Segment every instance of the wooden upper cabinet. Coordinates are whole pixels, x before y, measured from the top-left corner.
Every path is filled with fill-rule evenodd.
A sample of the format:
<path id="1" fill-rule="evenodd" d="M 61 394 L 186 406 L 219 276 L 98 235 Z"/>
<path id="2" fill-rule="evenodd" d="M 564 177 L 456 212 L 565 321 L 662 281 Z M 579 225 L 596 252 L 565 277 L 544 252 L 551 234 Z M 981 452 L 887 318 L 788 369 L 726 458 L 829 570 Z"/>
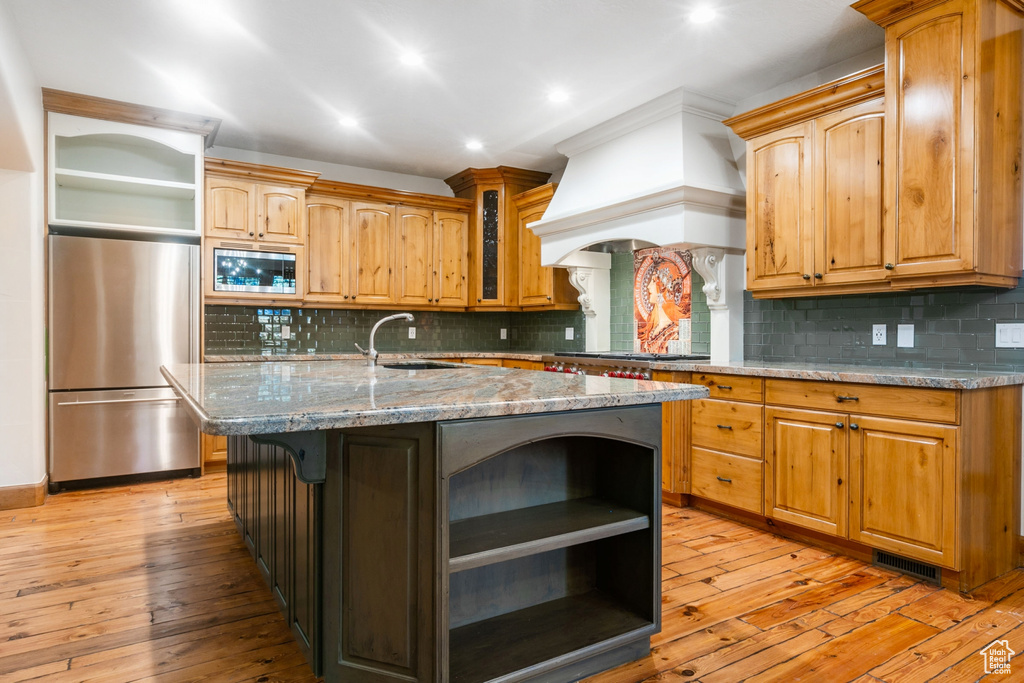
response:
<path id="1" fill-rule="evenodd" d="M 434 303 L 444 306 L 467 306 L 469 299 L 469 217 L 467 213 L 444 211 L 434 211 L 434 238 L 433 243 L 437 268 L 435 276 Z"/>
<path id="2" fill-rule="evenodd" d="M 472 199 L 476 204 L 470 222 L 469 253 L 469 306 L 473 308 L 514 310 L 520 308 L 519 287 L 519 269 L 520 249 L 517 208 L 511 197 L 545 183 L 550 174 L 502 166 L 491 169 L 468 169 L 445 180 L 457 198 Z"/>
<path id="3" fill-rule="evenodd" d="M 303 244 L 305 240 L 303 213 L 305 198 L 305 190 L 300 188 L 262 185 L 258 185 L 258 202 L 257 237 L 260 241 L 289 244 Z"/>
<path id="4" fill-rule="evenodd" d="M 812 164 L 813 125 L 806 122 L 757 138 L 749 144 L 747 153 L 748 177 L 747 210 L 748 221 L 747 242 L 747 285 L 750 290 L 783 287 L 811 287 L 813 267 L 813 185 Z"/>
<path id="5" fill-rule="evenodd" d="M 397 210 L 397 250 L 396 254 L 397 304 L 426 305 L 434 301 L 434 283 L 437 268 L 434 256 L 434 223 L 432 210 L 400 206 Z"/>
<path id="6" fill-rule="evenodd" d="M 352 202 L 351 207 L 351 217 L 349 236 L 350 290 L 352 302 L 362 304 L 386 304 L 395 302 L 393 269 L 395 242 L 396 211 L 393 205 L 372 203 Z"/>
<path id="7" fill-rule="evenodd" d="M 883 220 L 884 133 L 883 66 L 875 67 L 726 121 L 747 143 L 747 288 L 760 298 L 888 289 L 888 273 L 884 260 L 885 238 Z"/>
<path id="8" fill-rule="evenodd" d="M 847 449 L 846 414 L 768 407 L 765 411 L 765 515 L 776 519 L 837 536 L 845 536 L 847 528 Z"/>
<path id="9" fill-rule="evenodd" d="M 333 302 L 344 302 L 350 295 L 348 289 L 349 268 L 347 227 L 348 223 L 349 201 L 312 195 L 307 198 L 306 206 L 308 239 L 308 270 L 306 298 L 314 301 Z"/>
<path id="10" fill-rule="evenodd" d="M 885 203 L 886 207 L 887 262 L 892 264 L 892 287 L 981 284 L 1015 287 L 1022 265 L 1022 121 L 1022 60 L 1024 56 L 1024 4 L 1016 0 L 935 0 L 910 4 L 901 0 L 862 0 L 853 7 L 886 28 L 887 102 Z"/>
<path id="11" fill-rule="evenodd" d="M 898 420 L 850 416 L 850 539 L 929 563 L 952 568 L 956 566 L 957 505 L 956 427 Z"/>
<path id="12" fill-rule="evenodd" d="M 206 183 L 205 235 L 211 237 L 252 241 L 255 237 L 257 194 L 255 184 L 247 181 L 233 180 L 225 178 L 207 176 Z"/>
<path id="13" fill-rule="evenodd" d="M 525 308 L 576 308 L 578 304 L 578 293 L 569 282 L 569 274 L 566 268 L 543 267 L 541 259 L 541 241 L 528 226 L 542 218 L 557 187 L 557 183 L 550 183 L 513 196 L 512 200 L 517 210 L 517 224 L 519 247 L 518 273 L 519 285 L 519 305 Z"/>
<path id="14" fill-rule="evenodd" d="M 865 283 L 886 280 L 888 276 L 885 257 L 883 188 L 884 140 L 884 102 L 879 99 L 826 115 L 815 121 L 814 158 L 815 198 L 815 282 L 825 285 Z"/>

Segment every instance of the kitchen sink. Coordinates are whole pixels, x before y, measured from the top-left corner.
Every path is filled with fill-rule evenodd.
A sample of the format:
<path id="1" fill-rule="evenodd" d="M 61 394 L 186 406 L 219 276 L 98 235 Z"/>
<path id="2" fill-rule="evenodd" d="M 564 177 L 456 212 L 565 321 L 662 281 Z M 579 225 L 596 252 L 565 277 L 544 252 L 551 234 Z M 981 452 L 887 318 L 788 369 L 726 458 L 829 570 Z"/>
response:
<path id="1" fill-rule="evenodd" d="M 391 363 L 380 363 L 381 367 L 390 369 L 409 370 L 421 370 L 444 369 L 455 369 L 459 366 L 453 364 L 424 361 L 415 361 L 411 362 Z"/>

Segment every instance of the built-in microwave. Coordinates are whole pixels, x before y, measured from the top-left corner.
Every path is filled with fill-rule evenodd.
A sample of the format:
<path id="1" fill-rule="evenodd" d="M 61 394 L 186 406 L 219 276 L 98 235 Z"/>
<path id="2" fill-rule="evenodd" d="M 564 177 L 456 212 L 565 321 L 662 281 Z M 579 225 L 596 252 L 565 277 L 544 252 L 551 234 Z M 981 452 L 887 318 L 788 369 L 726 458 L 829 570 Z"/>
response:
<path id="1" fill-rule="evenodd" d="M 220 292 L 236 292 L 286 294 L 296 294 L 296 254 L 284 252 L 254 251 L 230 248 L 213 248 L 214 278 L 213 290 Z"/>

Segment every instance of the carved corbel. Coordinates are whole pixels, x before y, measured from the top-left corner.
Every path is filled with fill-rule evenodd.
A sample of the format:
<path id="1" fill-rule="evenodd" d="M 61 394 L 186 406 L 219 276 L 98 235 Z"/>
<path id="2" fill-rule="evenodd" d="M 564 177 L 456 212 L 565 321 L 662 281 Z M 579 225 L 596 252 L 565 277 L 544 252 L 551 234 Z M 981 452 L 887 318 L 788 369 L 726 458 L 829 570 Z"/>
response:
<path id="1" fill-rule="evenodd" d="M 706 296 L 709 308 L 726 307 L 721 286 L 721 266 L 724 255 L 724 249 L 703 247 L 690 250 L 693 268 L 699 273 L 704 280 L 703 292 Z"/>
<path id="2" fill-rule="evenodd" d="M 586 317 L 592 318 L 597 315 L 594 305 L 592 287 L 593 283 L 592 272 L 593 269 L 581 267 L 568 267 L 570 284 L 580 293 L 578 300 Z"/>

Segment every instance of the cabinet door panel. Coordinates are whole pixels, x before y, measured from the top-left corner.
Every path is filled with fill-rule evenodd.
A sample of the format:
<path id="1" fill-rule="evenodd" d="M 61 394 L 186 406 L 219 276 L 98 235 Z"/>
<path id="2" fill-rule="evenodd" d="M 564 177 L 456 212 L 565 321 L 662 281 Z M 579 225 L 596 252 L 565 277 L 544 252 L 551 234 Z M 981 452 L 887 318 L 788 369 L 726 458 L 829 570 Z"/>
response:
<path id="1" fill-rule="evenodd" d="M 342 200 L 311 198 L 306 207 L 309 248 L 308 265 L 307 296 L 320 300 L 341 300 L 346 291 L 347 279 L 347 242 L 345 238 L 348 204 Z"/>
<path id="2" fill-rule="evenodd" d="M 811 152 L 813 123 L 795 125 L 748 142 L 747 247 L 747 270 L 748 288 L 752 290 L 785 287 L 812 286 L 813 254 L 813 229 Z"/>
<path id="3" fill-rule="evenodd" d="M 394 303 L 392 270 L 395 222 L 395 209 L 392 205 L 361 203 L 353 203 L 351 209 L 350 238 L 350 290 L 353 303 Z"/>
<path id="4" fill-rule="evenodd" d="M 436 231 L 436 239 L 434 247 L 438 268 L 434 293 L 435 303 L 445 306 L 466 306 L 468 302 L 468 256 L 469 218 L 467 214 L 454 212 L 439 212 L 435 213 Z"/>
<path id="5" fill-rule="evenodd" d="M 831 284 L 885 280 L 889 272 L 884 268 L 883 193 L 884 102 L 880 99 L 822 117 L 815 124 L 815 172 L 818 237 L 816 244 L 817 272 L 821 274 L 820 284 Z"/>
<path id="6" fill-rule="evenodd" d="M 851 416 L 851 420 L 858 428 L 850 431 L 850 472 L 851 496 L 850 539 L 935 564 L 955 568 L 956 498 L 956 428 L 925 423 Z"/>
<path id="7" fill-rule="evenodd" d="M 305 190 L 295 188 L 259 185 L 259 202 L 260 218 L 257 237 L 262 241 L 289 244 L 303 244 L 305 237 L 303 226 L 303 207 L 305 199 Z"/>
<path id="8" fill-rule="evenodd" d="M 397 258 L 396 262 L 397 302 L 403 304 L 426 305 L 433 303 L 435 298 L 433 285 L 435 274 L 433 212 L 428 209 L 405 207 L 397 207 Z"/>
<path id="9" fill-rule="evenodd" d="M 249 182 L 232 180 L 214 177 L 206 179 L 205 233 L 207 236 L 242 240 L 251 240 L 255 238 L 256 209 L 256 184 Z"/>
<path id="10" fill-rule="evenodd" d="M 837 536 L 846 536 L 846 489 L 847 443 L 845 414 L 766 408 L 766 463 L 765 514 L 773 518 Z"/>
<path id="11" fill-rule="evenodd" d="M 520 305 L 529 306 L 550 304 L 553 296 L 553 269 L 541 267 L 541 240 L 527 226 L 530 222 L 539 221 L 543 216 L 546 206 L 519 216 L 520 264 Z"/>
<path id="12" fill-rule="evenodd" d="M 887 181 L 887 205 L 892 207 L 895 276 L 967 270 L 973 268 L 973 201 L 974 189 L 972 156 L 973 102 L 973 31 L 964 30 L 974 22 L 971 3 L 952 0 L 898 23 L 888 29 L 887 61 L 896 67 L 888 78 L 886 94 L 889 108 L 888 156 L 896 162 L 895 171 Z"/>

